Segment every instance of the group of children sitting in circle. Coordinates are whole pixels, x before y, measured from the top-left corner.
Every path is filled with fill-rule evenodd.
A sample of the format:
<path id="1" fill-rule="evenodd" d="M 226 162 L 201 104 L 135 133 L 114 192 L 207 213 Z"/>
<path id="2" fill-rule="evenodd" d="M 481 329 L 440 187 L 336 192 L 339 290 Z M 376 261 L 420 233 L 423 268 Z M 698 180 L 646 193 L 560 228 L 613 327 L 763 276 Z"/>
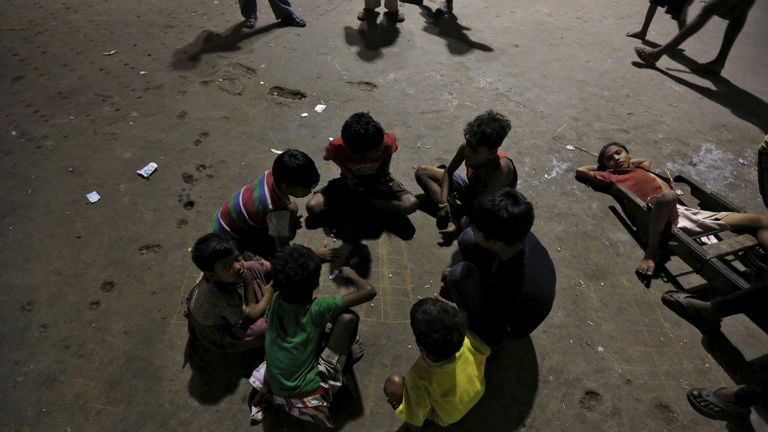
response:
<path id="1" fill-rule="evenodd" d="M 398 148 L 396 137 L 365 112 L 352 114 L 342 127 L 341 134 L 326 145 L 324 159 L 335 163 L 342 173 L 307 199 L 306 229 L 321 229 L 344 244 L 334 250 L 325 245 L 314 249 L 291 243 L 302 223 L 297 204 L 291 199 L 309 197 L 321 179 L 313 160 L 300 150 L 286 150 L 277 156 L 270 170 L 234 194 L 213 216 L 214 232 L 199 238 L 192 249 L 192 260 L 203 273 L 186 300 L 190 337 L 209 348 L 234 352 L 264 346 L 265 361 L 252 373 L 251 419 L 260 423 L 266 403 L 280 406 L 296 417 L 326 425 L 333 425 L 327 408 L 346 371 L 363 356 L 363 348 L 357 336 L 359 317 L 351 308 L 372 301 L 378 292 L 368 283 L 367 249 L 361 241 L 378 238 L 386 231 L 406 241 L 414 237 L 415 228 L 407 216 L 419 209 L 434 217 L 445 247 L 459 240 L 453 264 L 442 272 L 440 294 L 417 301 L 410 310 L 411 326 L 421 355 L 404 377 L 393 373 L 384 384 L 385 397 L 408 427 L 416 429 L 428 420 L 444 427 L 461 419 L 483 395 L 485 360 L 506 338 L 526 337 L 546 319 L 555 300 L 556 272 L 548 251 L 531 231 L 534 221 L 533 205 L 516 188 L 519 174 L 511 158 L 499 149 L 511 128 L 510 120 L 495 111 L 487 111 L 466 124 L 463 142 L 447 166 L 418 166 L 414 177 L 424 193 L 413 195 L 390 172 L 391 158 Z M 711 224 L 768 226 L 765 216 L 737 214 L 708 214 L 669 205 L 671 186 L 650 172 L 650 161 L 631 159 L 624 145 L 611 143 L 602 148 L 596 166 L 578 168 L 576 178 L 602 192 L 617 184 L 626 186 L 641 199 L 655 203 L 652 217 L 659 223 L 659 238 L 665 225 L 673 221 L 688 229 L 703 229 Z M 323 262 L 331 263 L 331 277 L 355 289 L 341 295 L 315 297 Z M 652 275 L 659 248 L 658 241 L 649 248 L 637 271 Z M 768 245 L 765 228 L 758 238 Z M 466 167 L 466 176 L 457 173 L 463 163 Z"/>
<path id="2" fill-rule="evenodd" d="M 464 140 L 447 167 L 419 166 L 415 178 L 425 193 L 414 196 L 390 172 L 391 158 L 398 148 L 397 139 L 367 113 L 355 113 L 344 123 L 340 135 L 326 144 L 324 159 L 335 163 L 342 173 L 308 198 L 304 224 L 294 198 L 308 197 L 321 179 L 313 160 L 301 150 L 286 150 L 277 156 L 272 167 L 254 182 L 239 189 L 213 216 L 214 232 L 199 238 L 191 250 L 193 263 L 204 273 L 187 297 L 187 316 L 192 339 L 213 350 L 240 351 L 264 346 L 265 362 L 253 372 L 252 421 L 261 422 L 265 403 L 281 406 L 294 416 L 326 425 L 332 424 L 328 410 L 333 392 L 341 386 L 344 372 L 362 356 L 363 350 L 357 335 L 359 316 L 350 308 L 371 301 L 377 293 L 367 280 L 365 239 L 377 239 L 386 231 L 406 241 L 416 234 L 408 215 L 420 209 L 435 217 L 444 246 L 458 239 L 459 249 L 454 263 L 443 272 L 440 295 L 419 300 L 410 311 L 412 329 L 421 355 L 405 377 L 394 374 L 385 381 L 385 396 L 406 424 L 419 428 L 427 419 L 442 426 L 457 422 L 483 396 L 485 359 L 506 338 L 525 337 L 549 315 L 555 296 L 555 269 L 547 251 L 530 230 L 534 221 L 533 205 L 516 189 L 518 173 L 510 157 L 498 150 L 512 127 L 508 118 L 490 110 L 470 121 L 464 130 Z M 325 245 L 314 249 L 291 243 L 302 224 L 308 229 L 320 229 L 344 243 L 334 250 Z M 331 276 L 354 289 L 342 295 L 315 297 L 323 262 L 331 262 Z M 466 176 L 457 173 L 462 164 L 466 165 Z"/>

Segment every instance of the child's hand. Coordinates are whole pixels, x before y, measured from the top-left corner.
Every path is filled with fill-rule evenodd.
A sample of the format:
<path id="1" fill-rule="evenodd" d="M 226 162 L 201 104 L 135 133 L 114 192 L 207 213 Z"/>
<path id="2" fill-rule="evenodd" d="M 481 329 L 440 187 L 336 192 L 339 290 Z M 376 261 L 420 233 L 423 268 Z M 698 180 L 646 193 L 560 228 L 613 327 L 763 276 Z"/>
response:
<path id="1" fill-rule="evenodd" d="M 272 296 L 274 293 L 274 291 L 272 283 L 270 283 L 264 287 L 262 291 L 263 295 L 263 297 Z"/>
<path id="2" fill-rule="evenodd" d="M 330 248 L 326 241 L 324 244 L 314 249 L 314 252 L 322 262 L 329 262 L 333 261 L 338 258 L 339 254 L 339 248 Z"/>
<path id="3" fill-rule="evenodd" d="M 355 270 L 347 266 L 344 266 L 340 268 L 342 276 L 343 276 L 350 279 L 356 278 L 360 278 L 360 277 L 356 272 Z"/>

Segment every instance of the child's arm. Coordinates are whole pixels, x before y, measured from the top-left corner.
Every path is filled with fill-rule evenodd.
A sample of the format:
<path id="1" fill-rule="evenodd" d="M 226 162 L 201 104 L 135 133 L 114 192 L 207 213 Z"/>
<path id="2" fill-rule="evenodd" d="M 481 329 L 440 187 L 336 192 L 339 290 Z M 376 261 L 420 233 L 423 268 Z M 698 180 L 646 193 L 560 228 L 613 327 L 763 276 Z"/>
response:
<path id="1" fill-rule="evenodd" d="M 651 163 L 650 159 L 647 159 L 644 158 L 640 159 L 631 159 L 629 164 L 633 167 L 638 167 L 643 168 L 647 170 L 651 170 Z"/>
<path id="2" fill-rule="evenodd" d="M 444 171 L 441 180 L 441 188 L 440 201 L 437 205 L 442 208 L 447 208 L 448 199 L 450 191 L 450 185 L 452 177 L 455 172 L 461 165 L 464 161 L 464 150 L 465 144 L 461 144 L 447 167 Z"/>
<path id="3" fill-rule="evenodd" d="M 342 298 L 342 310 L 346 309 L 371 301 L 377 294 L 376 290 L 364 279 L 357 274 L 354 270 L 349 267 L 345 266 L 341 268 L 341 274 L 348 279 L 352 281 L 356 288 L 356 290 L 343 295 Z"/>
<path id="4" fill-rule="evenodd" d="M 264 287 L 262 300 L 257 303 L 252 303 L 247 305 L 245 314 L 246 318 L 255 321 L 261 318 L 264 314 L 268 305 L 272 298 L 274 293 L 271 283 Z"/>
<path id="5" fill-rule="evenodd" d="M 609 173 L 598 170 L 597 166 L 585 166 L 577 169 L 575 177 L 577 181 L 587 185 L 598 191 L 608 191 L 615 184 L 611 181 Z"/>

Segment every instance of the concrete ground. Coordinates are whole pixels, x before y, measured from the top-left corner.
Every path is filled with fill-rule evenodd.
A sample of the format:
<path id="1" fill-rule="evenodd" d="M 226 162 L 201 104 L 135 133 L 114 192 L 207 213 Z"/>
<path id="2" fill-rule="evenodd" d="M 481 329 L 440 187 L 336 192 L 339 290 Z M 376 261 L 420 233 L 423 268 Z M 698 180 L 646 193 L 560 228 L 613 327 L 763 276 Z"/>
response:
<path id="1" fill-rule="evenodd" d="M 610 140 L 625 142 L 636 155 L 653 158 L 657 168 L 690 175 L 752 211 L 762 211 L 756 183 L 755 148 L 768 130 L 767 1 L 758 0 L 720 79 L 706 80 L 690 74 L 684 65 L 714 57 L 726 23 L 717 18 L 656 70 L 638 67 L 626 31 L 638 29 L 648 4 L 644 1 L 574 0 L 456 2 L 457 21 L 433 21 L 431 11 L 438 2 L 401 3 L 407 21 L 396 27 L 358 24 L 359 0 L 296 1 L 308 28 L 277 28 L 264 1 L 257 30 L 242 34 L 234 1 L 8 0 L 0 13 L 0 174 L 4 191 L 0 200 L 0 345 L 0 429 L 10 431 L 230 431 L 248 429 L 246 362 L 230 358 L 196 359 L 195 367 L 182 367 L 187 335 L 181 302 L 198 274 L 186 252 L 196 238 L 210 229 L 211 214 L 230 194 L 268 169 L 274 156 L 270 149 L 299 148 L 316 157 L 324 182 L 337 174 L 332 164 L 321 160 L 324 145 L 353 111 L 368 110 L 400 139 L 391 170 L 414 191 L 413 167 L 447 162 L 462 139 L 463 124 L 487 108 L 509 115 L 514 126 L 503 147 L 515 160 L 521 176 L 519 188 L 534 202 L 537 216 L 534 231 L 550 251 L 557 268 L 558 295 L 549 319 L 528 339 L 508 344 L 488 365 L 487 394 L 455 431 L 685 431 L 768 430 L 765 407 L 754 410 L 748 425 L 710 421 L 693 412 L 685 398 L 687 388 L 740 383 L 746 373 L 765 366 L 768 336 L 741 316 L 724 321 L 724 338 L 707 339 L 661 304 L 658 297 L 671 286 L 658 280 L 646 291 L 631 273 L 642 253 L 607 208 L 613 201 L 573 181 L 573 169 L 593 162 L 593 157 L 566 145 L 595 150 Z M 372 282 L 381 294 L 372 304 L 359 307 L 367 356 L 356 367 L 357 402 L 347 394 L 338 395 L 339 427 L 349 431 L 393 431 L 400 425 L 380 392 L 385 375 L 406 371 L 417 356 L 407 320 L 410 303 L 439 289 L 437 280 L 452 251 L 438 246 L 433 221 L 419 213 L 412 217 L 419 234 L 408 244 L 391 237 L 368 243 L 374 255 Z M 675 23 L 659 11 L 648 39 L 661 43 L 676 33 Z M 283 431 L 319 429 L 275 414 L 259 430 Z M 308 97 L 299 101 L 273 95 L 272 86 L 303 90 Z M 160 167 L 148 181 L 134 171 L 152 160 Z M 301 232 L 298 241 L 312 245 L 324 241 L 319 232 Z M 84 194 L 96 190 L 102 200 L 89 206 Z M 213 371 L 222 375 L 213 383 L 203 379 Z"/>

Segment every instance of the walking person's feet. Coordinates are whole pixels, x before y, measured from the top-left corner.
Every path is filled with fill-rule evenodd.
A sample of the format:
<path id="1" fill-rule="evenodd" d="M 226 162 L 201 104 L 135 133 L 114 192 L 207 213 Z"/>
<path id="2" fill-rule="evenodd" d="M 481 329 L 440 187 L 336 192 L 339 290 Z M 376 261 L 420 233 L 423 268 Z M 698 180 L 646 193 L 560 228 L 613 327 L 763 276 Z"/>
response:
<path id="1" fill-rule="evenodd" d="M 287 16 L 280 19 L 281 25 L 285 27 L 306 27 L 306 23 L 301 17 L 294 15 L 290 15 L 292 16 Z"/>
<path id="2" fill-rule="evenodd" d="M 255 28 L 257 20 L 255 16 L 254 17 L 250 17 L 244 20 L 243 25 L 244 28 L 251 29 Z"/>
<path id="3" fill-rule="evenodd" d="M 391 11 L 385 12 L 385 15 L 389 23 L 390 22 L 395 22 L 399 23 L 404 22 L 405 18 L 404 14 L 400 11 L 396 11 Z"/>
<path id="4" fill-rule="evenodd" d="M 697 74 L 706 75 L 717 76 L 721 75 L 724 65 L 713 61 L 705 63 L 699 63 L 690 68 L 691 71 Z"/>
<path id="5" fill-rule="evenodd" d="M 642 62 L 651 66 L 655 66 L 656 63 L 660 60 L 661 56 L 655 50 L 644 47 L 635 47 L 634 50 L 637 56 Z"/>
<path id="6" fill-rule="evenodd" d="M 434 14 L 438 18 L 443 16 L 452 15 L 453 13 L 453 9 L 451 5 L 450 5 L 446 2 L 445 1 L 442 5 L 435 9 Z"/>
<path id="7" fill-rule="evenodd" d="M 735 420 L 749 416 L 751 411 L 750 407 L 743 407 L 736 404 L 735 392 L 740 386 L 734 387 L 724 387 L 696 388 L 688 391 L 687 398 L 692 408 L 705 417 L 716 420 Z"/>
<path id="8" fill-rule="evenodd" d="M 645 41 L 647 34 L 647 33 L 640 30 L 641 31 L 631 32 L 627 32 L 625 35 L 626 37 L 635 38 L 641 41 Z"/>
<path id="9" fill-rule="evenodd" d="M 358 13 L 357 18 L 359 21 L 367 21 L 371 20 L 376 19 L 376 18 L 378 14 L 374 9 L 370 8 L 363 8 L 363 10 L 362 11 Z"/>

